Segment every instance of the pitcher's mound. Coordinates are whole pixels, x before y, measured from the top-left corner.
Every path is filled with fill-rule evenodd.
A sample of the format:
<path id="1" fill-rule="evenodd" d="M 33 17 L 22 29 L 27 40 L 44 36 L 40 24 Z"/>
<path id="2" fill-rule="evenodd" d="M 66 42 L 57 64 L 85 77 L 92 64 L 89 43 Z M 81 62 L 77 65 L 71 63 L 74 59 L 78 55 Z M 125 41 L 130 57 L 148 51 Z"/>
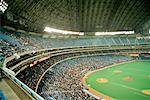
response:
<path id="1" fill-rule="evenodd" d="M 113 72 L 117 73 L 121 73 L 123 71 L 119 70 L 114 70 Z"/>
<path id="2" fill-rule="evenodd" d="M 129 76 L 124 78 L 123 79 L 123 80 L 130 81 L 134 80 L 133 79 L 133 78 Z"/>
<path id="3" fill-rule="evenodd" d="M 150 95 L 150 90 L 143 90 L 142 92 L 146 94 Z"/>
<path id="4" fill-rule="evenodd" d="M 109 81 L 105 78 L 98 78 L 96 81 L 100 83 L 107 83 Z"/>

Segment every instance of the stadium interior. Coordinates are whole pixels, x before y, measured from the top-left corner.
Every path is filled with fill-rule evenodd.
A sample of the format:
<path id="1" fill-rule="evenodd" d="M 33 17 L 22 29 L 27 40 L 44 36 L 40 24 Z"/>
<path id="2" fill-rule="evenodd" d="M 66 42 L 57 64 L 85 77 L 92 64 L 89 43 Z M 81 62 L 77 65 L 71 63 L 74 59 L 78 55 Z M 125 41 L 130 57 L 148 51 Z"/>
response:
<path id="1" fill-rule="evenodd" d="M 150 82 L 150 65 L 148 65 L 150 61 L 150 0 L 0 0 L 0 78 L 0 100 L 116 100 L 150 100 L 150 84 L 146 85 Z M 106 72 L 114 68 L 112 65 L 128 63 L 130 66 L 130 62 L 136 63 L 140 63 L 144 70 L 140 71 L 139 67 L 134 67 L 134 69 L 124 70 L 125 68 L 121 66 L 122 70 L 116 70 L 112 76 L 110 76 L 106 73 L 101 79 L 100 73 Z M 117 84 L 120 94 L 115 93 L 116 89 L 110 88 L 110 82 L 112 86 Z M 120 77 L 125 76 L 121 80 L 122 82 L 113 80 L 116 74 Z M 99 77 L 98 81 L 94 80 L 90 81 L 91 76 L 99 72 L 99 73 L 93 77 Z M 138 72 L 138 77 L 130 74 L 135 72 Z M 129 93 L 123 92 L 125 87 Z M 142 76 L 142 72 L 146 74 L 148 76 Z M 135 82 L 139 86 L 134 87 Z M 104 86 L 109 84 L 109 86 Z M 122 76 L 118 75 L 122 74 Z"/>

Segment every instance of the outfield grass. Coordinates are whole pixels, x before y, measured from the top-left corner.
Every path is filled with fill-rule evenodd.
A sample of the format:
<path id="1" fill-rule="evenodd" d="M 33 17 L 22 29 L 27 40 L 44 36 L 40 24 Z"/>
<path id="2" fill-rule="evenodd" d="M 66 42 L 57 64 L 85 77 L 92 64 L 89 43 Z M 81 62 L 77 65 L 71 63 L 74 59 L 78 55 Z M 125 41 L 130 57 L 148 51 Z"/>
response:
<path id="1" fill-rule="evenodd" d="M 136 62 L 132 62 L 116 65 L 115 66 L 94 72 L 86 77 L 85 80 L 86 85 L 90 86 L 90 88 L 92 88 L 97 91 L 101 93 L 111 97 L 115 99 L 124 100 L 150 100 L 150 94 L 143 93 L 142 91 L 145 90 L 150 90 L 150 61 L 134 61 Z M 97 81 L 100 80 L 102 78 L 105 79 L 105 82 Z"/>

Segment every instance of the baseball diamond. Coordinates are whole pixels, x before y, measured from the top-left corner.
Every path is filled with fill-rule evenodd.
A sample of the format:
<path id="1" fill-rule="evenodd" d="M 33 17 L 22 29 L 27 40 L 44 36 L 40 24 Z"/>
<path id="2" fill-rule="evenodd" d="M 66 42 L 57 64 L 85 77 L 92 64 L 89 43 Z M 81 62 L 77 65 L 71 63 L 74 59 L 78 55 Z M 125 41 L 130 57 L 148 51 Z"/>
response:
<path id="1" fill-rule="evenodd" d="M 122 99 L 129 100 L 150 100 L 150 76 L 149 78 L 150 72 L 150 61 L 146 60 L 142 61 L 136 61 L 124 63 L 112 66 L 101 70 L 97 70 L 92 72 L 89 74 L 85 75 L 84 80 L 85 84 L 89 90 L 89 92 L 92 88 L 94 91 L 90 91 L 95 95 L 104 97 L 106 96 L 111 97 L 108 99 L 115 99 L 124 100 Z M 101 94 L 95 94 L 95 92 L 99 92 Z"/>
<path id="2" fill-rule="evenodd" d="M 150 100 L 150 0 L 0 0 L 0 100 L 98 100 L 110 100 L 114 99 L 121 100 Z"/>

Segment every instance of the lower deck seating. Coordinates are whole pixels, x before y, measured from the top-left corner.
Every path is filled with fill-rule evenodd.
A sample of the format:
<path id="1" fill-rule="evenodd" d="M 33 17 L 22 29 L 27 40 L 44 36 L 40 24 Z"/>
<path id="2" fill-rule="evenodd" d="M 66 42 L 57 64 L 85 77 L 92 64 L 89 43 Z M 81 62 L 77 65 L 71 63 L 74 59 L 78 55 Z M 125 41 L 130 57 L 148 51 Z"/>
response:
<path id="1" fill-rule="evenodd" d="M 81 82 L 81 80 L 84 74 L 89 71 L 105 67 L 106 66 L 116 63 L 125 61 L 130 60 L 134 59 L 133 58 L 128 56 L 117 56 L 107 55 L 105 56 L 96 56 L 86 57 L 76 58 L 69 60 L 65 61 L 54 66 L 46 73 L 39 85 L 38 92 L 39 94 L 45 98 L 47 98 L 51 96 L 56 99 L 61 99 L 59 98 L 68 99 L 86 99 L 93 98 L 86 94 L 81 90 L 84 88 Z M 29 67 L 28 70 L 26 70 L 22 72 L 17 77 L 22 81 L 27 84 L 30 88 L 35 89 L 36 83 L 39 76 L 40 75 L 45 71 L 43 67 L 46 64 L 50 62 L 46 62 L 44 63 L 36 65 L 38 66 Z"/>

